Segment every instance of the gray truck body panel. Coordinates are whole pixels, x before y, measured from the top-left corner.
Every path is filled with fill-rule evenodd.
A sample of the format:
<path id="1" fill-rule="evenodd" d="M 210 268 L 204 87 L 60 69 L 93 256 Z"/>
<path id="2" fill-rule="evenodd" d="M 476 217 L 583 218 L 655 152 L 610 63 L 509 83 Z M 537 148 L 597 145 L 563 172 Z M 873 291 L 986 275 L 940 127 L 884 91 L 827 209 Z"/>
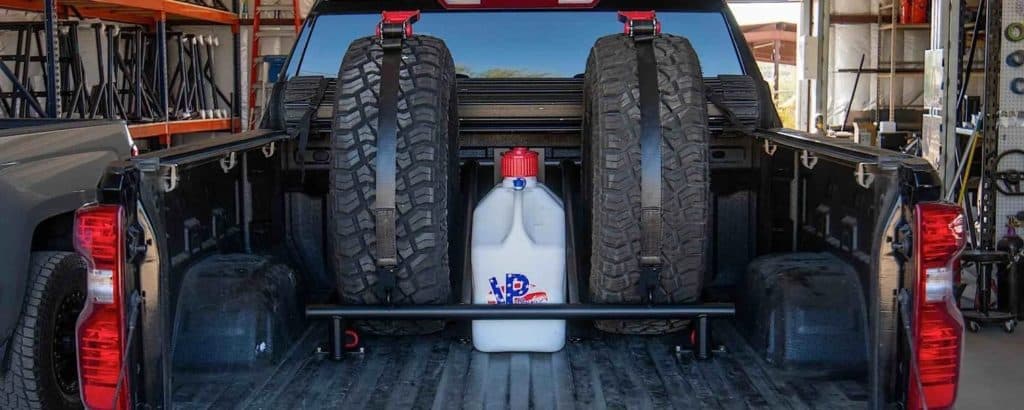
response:
<path id="1" fill-rule="evenodd" d="M 29 272 L 28 267 L 34 231 L 39 224 L 55 216 L 72 212 L 86 203 L 95 202 L 97 185 L 107 166 L 113 161 L 130 156 L 132 142 L 124 123 L 119 121 L 0 121 L 0 160 L 0 223 L 4 228 L 0 236 L 0 354 L 19 318 Z"/>

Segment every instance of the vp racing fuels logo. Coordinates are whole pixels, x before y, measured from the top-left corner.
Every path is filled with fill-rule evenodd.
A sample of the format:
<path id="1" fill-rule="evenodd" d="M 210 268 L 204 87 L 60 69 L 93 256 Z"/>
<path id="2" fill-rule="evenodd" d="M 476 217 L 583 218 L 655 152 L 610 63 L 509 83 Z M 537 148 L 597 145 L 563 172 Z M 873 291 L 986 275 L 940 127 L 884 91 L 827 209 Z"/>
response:
<path id="1" fill-rule="evenodd" d="M 505 283 L 500 285 L 496 276 L 489 279 L 491 290 L 488 295 L 488 304 L 525 304 L 544 303 L 548 301 L 548 296 L 546 292 L 537 288 L 536 285 L 532 285 L 526 275 L 518 273 L 507 273 L 505 276 Z"/>

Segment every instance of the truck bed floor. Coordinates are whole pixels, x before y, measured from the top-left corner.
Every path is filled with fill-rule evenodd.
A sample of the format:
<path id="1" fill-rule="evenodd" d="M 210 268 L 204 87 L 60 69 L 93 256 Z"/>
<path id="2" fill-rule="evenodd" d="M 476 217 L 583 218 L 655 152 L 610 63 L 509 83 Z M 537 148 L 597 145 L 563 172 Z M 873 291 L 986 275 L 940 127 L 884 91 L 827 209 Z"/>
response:
<path id="1" fill-rule="evenodd" d="M 326 339 L 326 328 L 320 324 L 312 327 L 279 366 L 267 372 L 203 374 L 175 374 L 175 408 L 197 409 L 246 408 L 269 409 L 315 408 L 336 409 L 449 409 L 453 408 L 518 409 L 688 408 L 729 409 L 760 408 L 865 408 L 867 396 L 864 382 L 776 370 L 761 360 L 729 323 L 718 323 L 715 327 L 717 337 L 729 350 L 709 361 L 699 362 L 685 355 L 676 356 L 673 338 L 605 335 L 568 343 L 563 351 L 553 354 L 489 354 L 478 352 L 456 337 L 440 335 L 411 338 L 369 338 L 365 354 L 348 356 L 338 363 L 312 351 Z"/>

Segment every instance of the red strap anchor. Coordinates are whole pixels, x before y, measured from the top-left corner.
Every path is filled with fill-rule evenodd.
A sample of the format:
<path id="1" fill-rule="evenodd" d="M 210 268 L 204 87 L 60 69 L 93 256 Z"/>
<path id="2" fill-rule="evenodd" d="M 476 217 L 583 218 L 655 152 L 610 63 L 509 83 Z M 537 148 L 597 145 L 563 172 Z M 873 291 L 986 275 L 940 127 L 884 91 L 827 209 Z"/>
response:
<path id="1" fill-rule="evenodd" d="M 624 34 L 632 36 L 634 31 L 635 23 L 644 22 L 653 22 L 655 34 L 661 34 L 661 24 L 656 16 L 656 12 L 652 10 L 647 11 L 618 11 L 618 17 L 619 21 L 624 23 Z"/>
<path id="2" fill-rule="evenodd" d="M 412 25 L 420 19 L 421 14 L 419 10 L 413 11 L 383 11 L 381 22 L 377 25 L 376 32 L 376 37 L 382 37 L 384 33 L 384 26 L 402 26 L 403 39 L 413 36 L 413 30 Z"/>

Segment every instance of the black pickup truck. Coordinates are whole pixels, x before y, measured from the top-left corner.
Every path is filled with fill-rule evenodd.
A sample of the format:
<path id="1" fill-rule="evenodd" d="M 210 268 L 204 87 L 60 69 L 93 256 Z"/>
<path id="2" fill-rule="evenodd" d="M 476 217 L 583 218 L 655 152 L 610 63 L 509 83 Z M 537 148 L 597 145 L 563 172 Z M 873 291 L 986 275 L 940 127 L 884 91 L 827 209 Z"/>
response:
<path id="1" fill-rule="evenodd" d="M 718 1 L 478 1 L 320 1 L 309 16 L 275 92 L 263 129 L 151 153 L 112 164 L 99 187 L 97 203 L 78 210 L 78 249 L 90 260 L 89 293 L 77 333 L 83 401 L 90 408 L 950 408 L 956 399 L 964 323 L 953 299 L 953 281 L 964 239 L 960 208 L 939 201 L 942 187 L 929 163 L 907 155 L 781 128 L 769 92 L 727 6 Z M 502 151 L 526 146 L 540 155 L 539 179 L 562 199 L 566 212 L 566 304 L 476 305 L 471 302 L 471 226 L 493 222 L 472 219 L 476 203 L 497 181 Z M 468 324 L 475 319 L 567 319 L 567 344 L 557 353 L 485 353 L 472 349 Z"/>

